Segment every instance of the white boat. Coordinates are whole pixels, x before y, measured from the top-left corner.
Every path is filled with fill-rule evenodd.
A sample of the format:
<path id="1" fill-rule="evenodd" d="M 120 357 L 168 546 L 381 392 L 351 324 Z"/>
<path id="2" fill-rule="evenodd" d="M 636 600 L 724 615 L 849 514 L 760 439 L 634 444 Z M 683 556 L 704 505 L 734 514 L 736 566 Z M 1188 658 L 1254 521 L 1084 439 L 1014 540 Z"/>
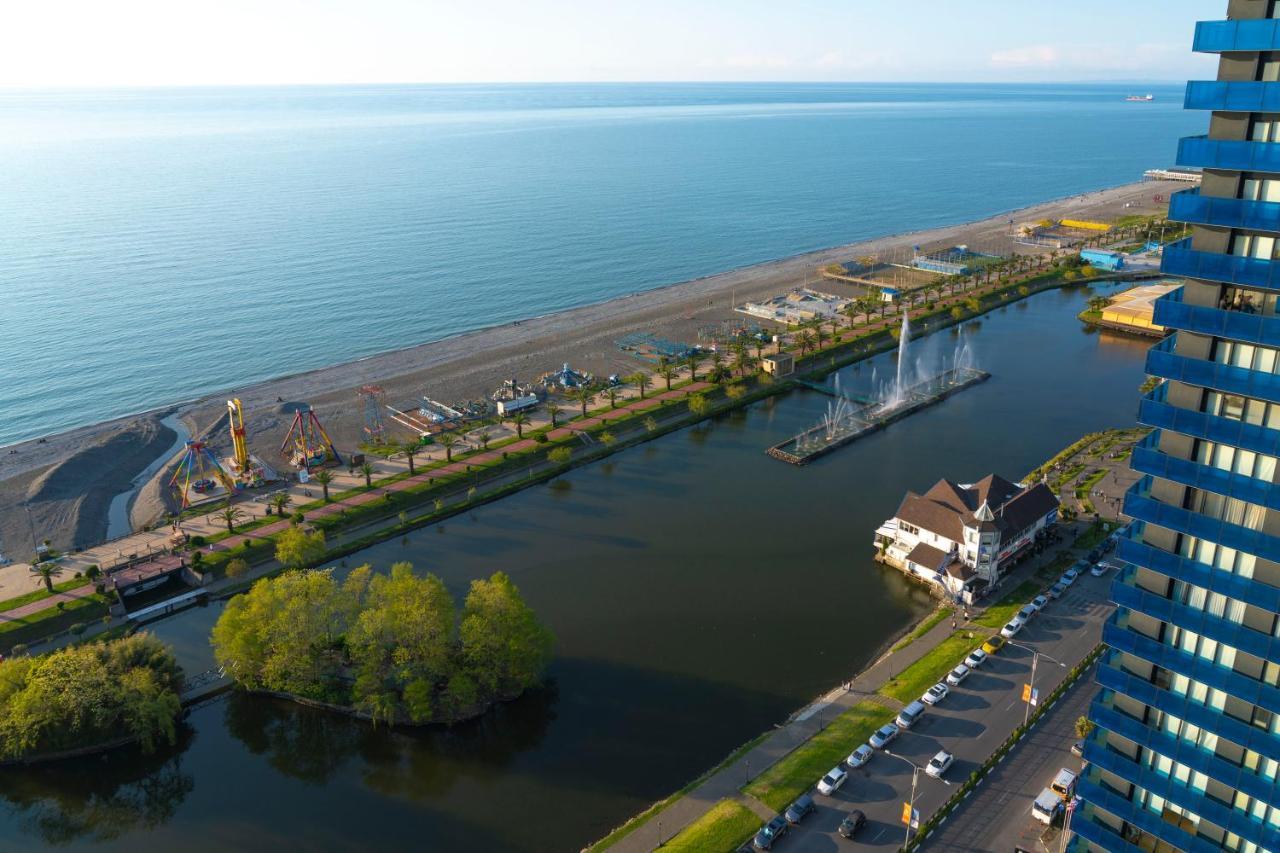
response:
<path id="1" fill-rule="evenodd" d="M 1154 101 L 1154 95 L 1150 94 L 1144 95 L 1134 95 L 1128 96 L 1125 100 L 1129 102 L 1149 102 Z"/>

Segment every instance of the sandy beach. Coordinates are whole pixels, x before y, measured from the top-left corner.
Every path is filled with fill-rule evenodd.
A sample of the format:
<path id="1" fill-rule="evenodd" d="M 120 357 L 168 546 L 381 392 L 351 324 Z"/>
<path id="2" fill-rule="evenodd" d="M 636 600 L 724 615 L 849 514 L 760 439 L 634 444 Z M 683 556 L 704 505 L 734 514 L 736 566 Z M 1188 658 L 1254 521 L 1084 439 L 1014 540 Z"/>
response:
<path id="1" fill-rule="evenodd" d="M 31 555 L 33 535 L 63 549 L 93 545 L 106 537 L 108 505 L 174 438 L 158 419 L 176 410 L 194 435 L 205 433 L 220 456 L 231 446 L 224 422 L 226 397 L 236 395 L 245 404 L 250 448 L 270 464 L 282 464 L 279 447 L 297 402 L 311 403 L 340 449 L 353 448 L 360 436 L 364 413 L 355 389 L 370 382 L 383 386 L 389 404 L 409 408 L 424 394 L 443 402 L 485 398 L 506 378 L 528 381 L 565 363 L 600 376 L 631 373 L 649 366 L 619 349 L 616 340 L 632 332 L 648 332 L 674 340 L 695 341 L 698 326 L 735 317 L 732 305 L 781 293 L 804 284 L 849 297 L 859 292 L 854 287 L 817 278 L 821 266 L 869 254 L 966 244 L 976 250 L 1002 254 L 1037 250 L 1014 245 L 1007 224 L 1050 218 L 1113 219 L 1128 214 L 1164 213 L 1166 205 L 1154 202 L 1156 193 L 1168 197 L 1169 184 L 1137 183 L 1047 202 L 974 222 L 890 236 L 768 262 L 512 324 L 496 326 L 355 361 L 209 394 L 201 399 L 0 449 L 0 551 L 15 559 Z M 132 516 L 135 525 L 151 521 L 164 512 L 164 489 L 159 485 L 168 465 L 137 495 Z M 395 427 L 398 440 L 410 439 L 410 433 Z"/>

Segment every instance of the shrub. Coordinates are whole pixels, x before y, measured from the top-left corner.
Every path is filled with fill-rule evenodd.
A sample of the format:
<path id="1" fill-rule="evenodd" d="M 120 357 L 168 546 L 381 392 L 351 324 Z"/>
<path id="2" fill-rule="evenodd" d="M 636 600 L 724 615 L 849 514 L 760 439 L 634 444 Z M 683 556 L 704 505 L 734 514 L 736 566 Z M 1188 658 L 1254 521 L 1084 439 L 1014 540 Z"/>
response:
<path id="1" fill-rule="evenodd" d="M 534 441 L 540 444 L 544 444 L 548 442 L 549 438 L 545 432 L 541 432 L 534 435 Z"/>
<path id="2" fill-rule="evenodd" d="M 79 636 L 83 634 L 87 627 L 85 623 L 78 622 L 71 625 L 68 630 L 74 636 Z"/>
<path id="3" fill-rule="evenodd" d="M 192 547 L 198 548 L 207 545 L 207 538 L 202 535 L 192 535 L 189 541 Z"/>

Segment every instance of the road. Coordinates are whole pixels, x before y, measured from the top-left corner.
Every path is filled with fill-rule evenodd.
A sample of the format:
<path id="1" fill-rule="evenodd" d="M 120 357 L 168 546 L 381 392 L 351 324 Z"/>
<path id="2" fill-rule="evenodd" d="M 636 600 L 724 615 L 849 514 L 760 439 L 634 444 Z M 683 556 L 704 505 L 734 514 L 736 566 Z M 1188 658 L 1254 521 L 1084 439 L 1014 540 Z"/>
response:
<path id="1" fill-rule="evenodd" d="M 1057 826 L 1051 830 L 1030 816 L 1032 801 L 1062 767 L 1078 772 L 1082 760 L 1071 754 L 1070 747 L 1077 739 L 1074 733 L 1074 721 L 1085 713 L 1098 688 L 1093 678 L 1096 667 L 1077 682 L 1037 724 L 1032 731 L 980 785 L 928 840 L 922 849 L 931 853 L 957 853 L 976 850 L 1011 851 L 1018 847 L 1056 852 L 1061 833 Z M 1050 842 L 1046 847 L 1037 846 L 1044 841 Z"/>
<path id="2" fill-rule="evenodd" d="M 955 762 L 945 775 L 946 780 L 958 784 L 976 770 L 1023 720 L 1022 686 L 1029 678 L 1033 652 L 1009 646 L 993 657 L 935 708 L 930 708 L 914 728 L 898 737 L 889 750 L 922 768 L 936 752 L 945 749 L 955 755 Z M 835 831 L 846 813 L 855 808 L 863 810 L 869 822 L 857 839 L 860 848 L 896 849 L 905 841 L 905 827 L 901 820 L 903 804 L 911 793 L 912 766 L 896 757 L 877 754 L 865 767 L 852 771 L 848 783 L 831 797 L 816 795 L 817 809 L 774 848 L 782 853 L 825 853 L 849 846 Z M 1063 679 L 1067 670 L 1047 661 L 1045 655 L 1075 666 L 1100 640 L 1102 625 L 1114 609 L 1106 596 L 1114 575 L 1097 578 L 1084 574 L 1060 599 L 1053 601 L 1024 628 L 1014 641 L 1041 653 L 1035 684 L 1040 695 L 1047 696 Z M 920 773 L 915 804 L 922 823 L 945 802 L 955 788 Z M 1046 784 L 1038 773 L 1026 783 L 1031 798 Z M 1022 806 L 1011 800 L 1010 808 L 1015 816 Z M 968 845 L 962 849 L 1007 849 Z M 976 632 L 975 648 L 986 635 Z"/>

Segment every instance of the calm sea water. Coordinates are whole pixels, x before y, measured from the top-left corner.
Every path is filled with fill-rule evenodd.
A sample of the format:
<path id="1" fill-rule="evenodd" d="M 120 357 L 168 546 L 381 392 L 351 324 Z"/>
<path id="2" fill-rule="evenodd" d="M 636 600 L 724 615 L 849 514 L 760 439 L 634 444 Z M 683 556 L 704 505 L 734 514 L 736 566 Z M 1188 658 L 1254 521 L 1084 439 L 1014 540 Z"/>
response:
<path id="1" fill-rule="evenodd" d="M 0 93 L 0 445 L 250 382 L 808 250 L 897 231 L 961 221 L 1057 196 L 1135 180 L 1144 169 L 1171 163 L 1176 137 L 1196 131 L 1203 118 L 1181 111 L 1179 87 L 1155 88 L 1155 104 L 1126 104 L 1115 86 L 769 85 L 540 85 L 347 87 Z"/>

